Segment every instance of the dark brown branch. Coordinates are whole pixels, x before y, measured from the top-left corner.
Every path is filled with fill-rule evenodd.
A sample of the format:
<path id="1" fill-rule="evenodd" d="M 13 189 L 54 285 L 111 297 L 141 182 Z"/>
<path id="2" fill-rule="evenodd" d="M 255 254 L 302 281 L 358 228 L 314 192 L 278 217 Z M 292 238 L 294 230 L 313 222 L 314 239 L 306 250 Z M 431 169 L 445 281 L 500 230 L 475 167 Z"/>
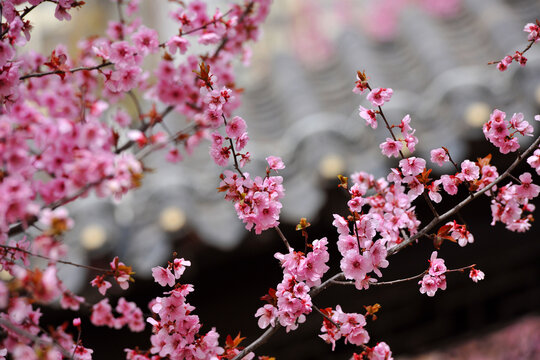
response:
<path id="1" fill-rule="evenodd" d="M 274 327 L 271 327 L 267 330 L 258 338 L 234 357 L 233 360 L 239 360 L 243 358 L 243 357 L 257 348 L 267 342 L 269 338 L 281 328 L 281 326 L 278 322 Z"/>
<path id="2" fill-rule="evenodd" d="M 47 72 L 29 74 L 19 77 L 19 80 L 24 80 L 30 78 L 47 76 L 48 75 L 60 74 L 69 73 L 74 73 L 80 71 L 88 71 L 95 70 L 108 66 L 113 65 L 113 63 L 111 62 L 103 62 L 102 64 L 90 67 L 79 67 L 70 69 L 66 71 L 60 70 L 55 70 Z"/>
<path id="3" fill-rule="evenodd" d="M 38 6 L 39 4 L 29 7 L 25 8 L 23 12 L 20 16 L 21 20 L 23 20 L 25 16 Z M 7 28 L 2 32 L 0 36 L 0 41 L 9 31 L 9 26 L 7 26 Z M 1 22 L 1 18 L 2 6 L 0 3 L 0 20 Z"/>
<path id="4" fill-rule="evenodd" d="M 327 320 L 331 323 L 337 328 L 339 329 L 340 327 L 341 326 L 334 321 L 327 315 L 323 312 L 322 313 L 321 309 L 313 304 L 313 308 Z"/>
<path id="5" fill-rule="evenodd" d="M 74 200 L 86 192 L 94 186 L 98 185 L 102 182 L 110 178 L 111 177 L 106 177 L 97 181 L 86 185 L 74 193 L 73 195 L 67 196 L 55 202 L 50 204 L 46 207 L 51 209 L 55 209 L 70 202 Z M 10 227 L 8 234 L 9 237 L 16 235 L 25 231 L 25 229 L 37 222 L 38 218 L 33 216 L 24 221 Z"/>
<path id="6" fill-rule="evenodd" d="M 293 249 L 292 248 L 288 242 L 287 239 L 282 232 L 278 226 L 273 227 L 275 228 L 278 233 L 278 234 L 282 240 L 289 251 Z"/>

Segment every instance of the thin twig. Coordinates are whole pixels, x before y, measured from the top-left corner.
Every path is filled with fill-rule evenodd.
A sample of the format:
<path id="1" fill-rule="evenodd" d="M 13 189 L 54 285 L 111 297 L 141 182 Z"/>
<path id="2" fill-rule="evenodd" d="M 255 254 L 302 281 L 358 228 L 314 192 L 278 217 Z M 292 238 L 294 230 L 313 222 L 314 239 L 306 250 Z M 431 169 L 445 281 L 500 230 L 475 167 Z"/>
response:
<path id="1" fill-rule="evenodd" d="M 526 48 L 522 51 L 521 50 L 521 55 L 522 55 L 529 50 L 536 41 L 537 40 L 530 40 Z M 487 63 L 487 65 L 491 65 L 498 64 L 502 61 L 500 60 L 498 61 L 492 61 Z"/>
<path id="2" fill-rule="evenodd" d="M 108 272 L 111 270 L 91 266 L 87 265 L 84 265 L 67 261 L 55 259 L 39 254 L 34 253 L 27 250 L 12 246 L 0 244 L 0 248 L 6 249 L 8 251 L 18 251 L 27 254 L 31 256 L 40 258 L 48 260 L 54 263 L 60 263 L 77 267 L 103 272 Z"/>
<path id="3" fill-rule="evenodd" d="M 410 277 L 399 279 L 391 281 L 379 282 L 371 283 L 370 286 L 392 285 L 404 282 L 410 281 L 421 278 L 429 272 L 426 270 L 421 273 Z M 476 263 L 471 265 L 455 269 L 445 270 L 444 274 L 456 272 L 462 272 L 465 270 L 470 269 L 476 266 Z M 333 281 L 333 284 L 340 285 L 355 285 L 355 282 L 349 281 Z"/>
<path id="4" fill-rule="evenodd" d="M 237 154 L 234 147 L 234 144 L 231 138 L 229 138 L 230 147 L 233 157 L 234 163 L 234 167 L 238 173 L 242 176 L 243 179 L 245 179 L 245 176 L 241 169 L 240 170 L 239 164 L 237 158 L 238 155 Z M 225 126 L 227 126 L 227 121 L 225 116 L 222 112 L 222 117 L 224 121 Z"/>
<path id="5" fill-rule="evenodd" d="M 314 305 L 313 304 L 313 308 L 327 320 L 331 323 L 337 328 L 339 329 L 340 327 L 341 326 L 334 321 L 327 315 L 323 312 L 322 312 L 320 308 Z"/>
<path id="6" fill-rule="evenodd" d="M 257 348 L 267 342 L 269 338 L 281 328 L 281 326 L 278 322 L 274 327 L 271 327 L 266 331 L 258 338 L 248 346 L 238 353 L 233 359 L 234 360 L 239 360 L 243 358 L 243 357 Z"/>
<path id="7" fill-rule="evenodd" d="M 25 8 L 23 12 L 20 16 L 20 19 L 23 20 L 25 16 L 38 6 L 39 4 L 29 7 Z M 0 41 L 9 31 L 9 26 L 7 26 L 7 28 L 2 32 L 0 36 Z M 1 10 L 0 13 L 0 22 L 2 17 L 1 14 Z M 0 10 L 2 9 L 2 5 L 0 3 Z"/>
<path id="8" fill-rule="evenodd" d="M 55 70 L 47 72 L 29 74 L 19 77 L 19 80 L 24 80 L 30 78 L 37 77 L 41 77 L 49 75 L 55 74 L 74 73 L 80 71 L 88 71 L 95 70 L 108 66 L 113 65 L 113 63 L 111 62 L 104 62 L 100 64 L 95 66 L 89 67 L 79 67 L 70 69 L 65 71 L 63 70 Z"/>
<path id="9" fill-rule="evenodd" d="M 89 190 L 93 187 L 100 184 L 104 181 L 111 178 L 109 175 L 95 182 L 87 184 L 70 196 L 66 196 L 46 206 L 46 208 L 55 209 L 70 202 L 74 200 Z M 11 226 L 8 232 L 8 236 L 11 237 L 20 233 L 24 232 L 26 228 L 32 225 L 39 220 L 36 216 L 32 216 L 24 221 Z"/>
<path id="10" fill-rule="evenodd" d="M 292 248 L 288 242 L 287 239 L 282 232 L 278 226 L 273 227 L 275 228 L 278 234 L 284 243 L 287 248 L 287 250 L 291 251 L 292 249 Z"/>
<path id="11" fill-rule="evenodd" d="M 332 285 L 333 283 L 337 281 L 341 281 L 345 279 L 343 272 L 341 272 L 337 274 L 328 279 L 320 285 L 312 288 L 309 293 L 312 298 L 316 296 L 321 292 Z"/>
<path id="12" fill-rule="evenodd" d="M 181 33 L 181 36 L 190 34 L 200 30 L 206 29 L 208 26 L 220 21 L 232 12 L 232 9 L 228 10 L 228 11 L 218 18 L 213 20 L 198 27 Z"/>
<path id="13" fill-rule="evenodd" d="M 436 219 L 437 218 L 440 216 L 436 210 L 432 202 L 427 193 L 427 191 L 428 190 L 424 189 L 423 195 L 428 205 L 428 206 L 432 212 Z"/>

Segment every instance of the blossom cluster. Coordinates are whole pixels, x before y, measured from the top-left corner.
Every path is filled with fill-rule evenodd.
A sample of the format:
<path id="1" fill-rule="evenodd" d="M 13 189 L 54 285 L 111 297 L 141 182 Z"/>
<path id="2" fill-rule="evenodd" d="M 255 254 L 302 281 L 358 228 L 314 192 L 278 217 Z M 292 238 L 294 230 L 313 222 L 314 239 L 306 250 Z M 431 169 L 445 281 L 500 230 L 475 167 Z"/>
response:
<path id="1" fill-rule="evenodd" d="M 60 307 L 77 311 L 82 306 L 91 305 L 91 321 L 94 325 L 143 331 L 145 326 L 143 311 L 121 296 L 114 310 L 107 297 L 93 305 L 67 289 L 58 276 L 57 263 L 68 253 L 61 236 L 75 225 L 63 205 L 92 193 L 117 200 L 140 185 L 146 169 L 142 159 L 151 151 L 167 148 L 166 159 L 172 163 L 182 160 L 179 144 L 188 155 L 204 139 L 210 140 L 210 156 L 217 165 L 227 167 L 232 161 L 235 171 L 224 170 L 219 187 L 248 229 L 258 233 L 278 226 L 284 193 L 282 177 L 270 174 L 286 168 L 280 157 L 268 156 L 266 177 L 253 177 L 241 170 L 250 159 L 250 152 L 243 152 L 249 139 L 245 120 L 233 113 L 240 106 L 241 91 L 235 83 L 233 60 L 237 55 L 247 64 L 251 53 L 246 43 L 259 37 L 261 24 L 268 14 L 270 0 L 255 0 L 232 6 L 228 12 L 210 11 L 202 0 L 176 1 L 169 15 L 177 25 L 176 33 L 164 35 L 144 25 L 139 14 L 139 0 L 116 0 L 120 21 L 110 21 L 103 37 L 90 37 L 80 42 L 77 56 L 60 44 L 48 55 L 18 51 L 30 38 L 31 23 L 24 17 L 44 0 L 3 0 L 0 10 L 5 21 L 0 27 L 0 268 L 13 277 L 9 284 L 0 280 L 0 326 L 5 334 L 1 341 L 0 360 L 8 354 L 13 359 L 57 358 L 91 359 L 93 352 L 66 332 L 68 324 L 46 331 L 38 324 L 42 313 L 37 304 L 49 304 L 60 298 Z M 423 194 L 438 219 L 433 203 L 441 202 L 440 186 L 449 195 L 457 195 L 459 186 L 466 187 L 473 199 L 475 191 L 484 189 L 491 198 L 492 222 L 502 221 L 513 232 L 529 229 L 535 207 L 531 202 L 540 192 L 527 171 L 506 185 L 494 184 L 500 176 L 496 167 L 490 164 L 490 156 L 456 164 L 446 148 L 433 149 L 430 161 L 440 165 L 450 161 L 457 171 L 432 181 L 426 160 L 412 155 L 418 142 L 408 114 L 396 126 L 389 123 L 381 108 L 394 96 L 392 88 L 371 88 L 364 72 L 358 72 L 354 92 L 364 94 L 372 109 L 359 106 L 359 114 L 374 130 L 382 120 L 391 135 L 379 146 L 384 156 L 402 158 L 386 177 L 377 179 L 362 171 L 340 180 L 349 197 L 346 216 L 334 214 L 342 278 L 359 289 L 367 289 L 389 264 L 387 258 L 402 244 L 408 244 L 422 234 L 413 202 Z M 335 346 L 337 339 L 363 347 L 363 353 L 352 358 L 391 359 L 391 349 L 383 342 L 368 348 L 369 335 L 365 329 L 368 314 L 344 313 L 340 306 L 318 310 L 311 297 L 334 280 L 320 284 L 329 267 L 328 238 L 307 242 L 305 252 L 293 250 L 285 239 L 288 254 L 275 253 L 283 269 L 283 280 L 262 299 L 268 302 L 255 313 L 261 328 L 282 326 L 288 331 L 296 329 L 315 308 L 324 316 L 321 338 Z M 230 359 L 241 356 L 240 335 L 220 346 L 218 332 L 213 328 L 205 332 L 195 309 L 186 300 L 194 285 L 177 283 L 191 262 L 177 257 L 165 267 L 157 266 L 151 270 L 155 283 L 172 289 L 149 303 L 152 315 L 145 320 L 152 326 L 149 350 L 126 349 L 126 359 Z M 515 134 L 532 135 L 533 129 L 520 112 L 506 122 L 506 113 L 495 109 L 484 129 L 485 137 L 506 154 L 520 148 Z M 446 288 L 446 273 L 470 268 L 469 277 L 476 282 L 485 276 L 473 266 L 449 271 L 435 250 L 420 283 L 420 292 L 430 296 Z M 111 286 L 111 277 L 125 291 L 133 280 L 131 267 L 114 258 L 109 269 L 91 268 L 101 272 L 90 282 L 104 297 Z M 431 236 L 436 247 L 441 240 L 451 240 L 463 247 L 474 240 L 467 227 L 450 220 Z M 524 66 L 528 60 L 522 54 L 540 39 L 538 23 L 525 25 L 530 47 L 498 62 L 501 72 L 514 60 Z M 55 14 L 58 20 L 70 20 L 70 10 L 83 6 L 83 1 L 57 0 Z M 173 135 L 164 120 L 171 113 L 186 119 L 189 126 Z M 526 161 L 540 174 L 540 148 Z M 39 256 L 49 260 L 44 269 L 31 265 L 30 256 Z M 36 223 L 38 236 L 15 237 Z M 157 62 L 156 71 L 147 71 L 143 66 L 147 59 Z M 81 318 L 75 318 L 72 323 L 80 336 Z M 145 150 L 142 156 L 132 150 L 135 146 Z M 242 359 L 253 359 L 255 355 L 248 352 Z M 128 101 L 134 104 L 133 112 L 125 106 Z"/>
<path id="2" fill-rule="evenodd" d="M 428 272 L 422 279 L 419 283 L 421 285 L 420 290 L 421 294 L 426 294 L 431 297 L 435 295 L 435 294 L 438 289 L 445 290 L 446 288 L 446 278 L 445 273 L 447 269 L 443 260 L 445 259 L 437 258 L 437 251 L 434 251 L 431 256 L 429 261 L 430 265 Z"/>
<path id="3" fill-rule="evenodd" d="M 7 299 L 7 289 L 2 289 L 1 294 L 0 307 L 6 311 L 0 314 L 0 321 L 10 323 L 9 327 L 3 326 L 6 336 L 3 340 L 2 345 L 5 351 L 3 355 L 9 354 L 15 359 L 37 359 L 36 353 L 41 354 L 44 358 L 53 359 L 59 359 L 70 356 L 75 360 L 91 360 L 93 351 L 84 347 L 81 342 L 75 342 L 72 335 L 66 332 L 67 324 L 62 325 L 50 330 L 47 334 L 39 325 L 39 321 L 42 315 L 40 309 L 36 307 L 30 299 L 22 297 L 18 297 Z M 41 340 L 38 342 L 33 342 L 29 337 L 24 335 L 27 333 Z M 50 346 L 55 343 L 59 346 Z"/>
<path id="4" fill-rule="evenodd" d="M 127 325 L 132 332 L 140 332 L 144 330 L 145 324 L 142 310 L 133 302 L 128 302 L 122 296 L 118 301 L 118 303 L 115 309 L 120 316 L 115 318 L 108 298 L 104 299 L 92 306 L 92 311 L 90 319 L 93 324 L 97 326 L 107 326 L 112 328 L 119 329 Z"/>
<path id="5" fill-rule="evenodd" d="M 2 19 L 0 39 L 0 157 L 3 163 L 0 174 L 0 266 L 13 277 L 8 291 L 5 281 L 0 281 L 2 317 L 7 321 L 1 328 L 9 332 L 10 326 L 24 325 L 24 330 L 43 339 L 32 344 L 32 339 L 12 332 L 1 343 L 15 359 L 35 359 L 34 353 L 50 358 L 57 358 L 56 353 L 66 351 L 76 359 L 89 359 L 92 351 L 76 343 L 54 338 L 59 345 L 43 347 L 53 339 L 38 328 L 39 317 L 26 310 L 16 322 L 3 311 L 12 312 L 11 304 L 50 303 L 60 298 L 60 306 L 76 311 L 86 300 L 67 289 L 59 278 L 56 264 L 68 253 L 61 236 L 75 225 L 63 205 L 94 192 L 98 196 L 119 199 L 127 192 L 140 186 L 146 169 L 141 158 L 132 151 L 135 146 L 151 151 L 167 147 L 166 160 L 176 162 L 183 158 L 177 145 L 183 144 L 187 154 L 222 124 L 221 119 L 229 118 L 240 103 L 232 63 L 236 55 L 248 64 L 250 51 L 246 44 L 260 36 L 259 27 L 269 12 L 270 0 L 256 0 L 240 5 L 233 5 L 226 13 L 217 9 L 212 13 L 205 2 L 198 0 L 174 4 L 170 15 L 179 27 L 175 34 L 162 34 L 144 25 L 139 14 L 139 0 L 116 1 L 120 20 L 109 22 L 104 36 L 93 36 L 80 40 L 77 54 L 60 44 L 49 54 L 19 51 L 30 39 L 32 26 L 25 16 L 41 4 L 42 0 L 5 0 L 1 7 Z M 121 297 L 115 309 L 119 316 L 114 317 L 107 298 L 94 305 L 91 319 L 98 324 L 117 328 L 126 325 L 134 332 L 143 329 L 142 311 Z M 133 280 L 131 268 L 116 258 L 90 282 L 103 296 L 111 286 L 110 277 L 125 291 Z M 246 142 L 245 122 L 235 116 L 226 126 L 227 137 L 234 138 L 240 150 Z M 70 11 L 85 5 L 82 1 L 56 0 L 55 16 L 59 20 L 71 20 Z M 171 112 L 183 116 L 191 126 L 175 134 L 169 133 L 163 119 Z M 281 179 L 270 178 L 264 185 L 257 183 L 274 199 L 282 194 Z M 264 220 L 275 227 L 278 216 L 273 212 L 266 221 L 258 214 L 258 230 L 265 229 Z M 29 256 L 40 256 L 50 260 L 44 269 L 37 267 L 29 261 Z M 40 234 L 19 239 L 15 236 L 35 224 Z M 147 71 L 144 66 L 152 56 L 158 64 L 156 71 Z M 211 332 L 207 337 L 208 345 L 213 343 Z M 130 110 L 127 102 L 134 102 L 135 108 Z M 192 46 L 193 42 L 202 45 L 202 49 Z M 138 354 L 128 353 L 128 357 L 136 358 Z"/>
<path id="6" fill-rule="evenodd" d="M 506 228 L 512 231 L 521 232 L 527 231 L 530 227 L 533 219 L 531 214 L 535 209 L 535 205 L 529 202 L 540 194 L 540 186 L 532 183 L 532 177 L 530 173 L 526 172 L 519 176 L 520 185 L 510 183 L 506 185 L 499 187 L 497 193 L 492 199 L 491 203 L 492 221 L 492 225 L 499 221 L 506 225 Z"/>
<path id="7" fill-rule="evenodd" d="M 321 239 L 313 241 L 311 245 L 312 251 L 306 254 L 299 251 L 294 251 L 291 247 L 288 254 L 275 253 L 275 257 L 280 261 L 284 274 L 282 282 L 277 286 L 277 290 L 271 290 L 269 296 L 264 298 L 270 302 L 257 310 L 255 316 L 260 317 L 258 323 L 261 328 L 266 328 L 268 325 L 275 326 L 276 322 L 285 327 L 287 331 L 295 330 L 299 323 L 305 322 L 305 315 L 311 313 L 313 305 L 309 293 L 311 287 L 320 285 L 322 276 L 327 272 L 329 268 L 326 264 L 329 260 L 328 245 L 328 241 L 325 237 Z"/>
<path id="8" fill-rule="evenodd" d="M 515 135 L 517 133 L 524 135 L 532 136 L 533 128 L 528 122 L 523 119 L 524 117 L 522 113 L 515 113 L 510 120 L 506 120 L 506 113 L 497 109 L 496 108 L 490 116 L 490 120 L 483 125 L 483 131 L 486 138 L 494 145 L 498 147 L 502 154 L 506 154 L 510 152 L 513 152 L 519 149 L 519 143 Z"/>
<path id="9" fill-rule="evenodd" d="M 282 206 L 280 200 L 284 195 L 283 180 L 281 176 L 270 176 L 268 175 L 264 178 L 257 176 L 253 179 L 245 172 L 241 175 L 227 169 L 221 176 L 221 181 L 219 187 L 220 191 L 226 192 L 225 199 L 233 202 L 237 215 L 246 225 L 247 230 L 254 228 L 256 234 L 260 234 L 263 231 L 275 227 L 279 224 L 279 216 Z"/>
<path id="10" fill-rule="evenodd" d="M 332 343 L 332 349 L 334 349 L 336 341 L 343 337 L 345 339 L 345 343 L 350 343 L 356 345 L 362 345 L 367 343 L 370 338 L 368 332 L 363 328 L 367 325 L 365 316 L 357 313 L 344 313 L 339 305 L 337 305 L 335 310 L 328 308 L 323 310 L 329 318 L 323 318 L 323 325 L 321 329 L 322 334 L 318 335 L 327 343 Z"/>
<path id="11" fill-rule="evenodd" d="M 507 55 L 497 63 L 497 69 L 501 71 L 501 72 L 505 71 L 514 60 L 522 66 L 525 66 L 528 60 L 523 54 L 532 44 L 538 42 L 540 39 L 540 26 L 537 20 L 537 23 L 529 23 L 525 25 L 523 31 L 528 33 L 528 40 L 530 43 L 529 47 L 523 52 L 517 51 L 512 55 Z"/>
<path id="12" fill-rule="evenodd" d="M 218 345 L 219 334 L 213 328 L 205 334 L 198 334 L 202 326 L 197 315 L 192 314 L 195 308 L 186 302 L 187 295 L 195 290 L 191 284 L 177 284 L 175 280 L 179 279 L 190 262 L 183 259 L 175 259 L 167 268 L 156 267 L 151 270 L 155 281 L 162 286 L 169 286 L 174 288 L 165 293 L 166 297 L 157 297 L 151 302 L 150 307 L 154 315 L 146 320 L 151 324 L 153 334 L 150 339 L 152 346 L 150 350 L 150 354 L 157 354 L 161 357 L 168 357 L 172 359 L 212 359 L 223 353 L 224 349 Z M 126 350 L 134 360 L 136 354 L 140 356 L 136 359 L 148 359 L 145 354 L 139 353 L 135 350 Z"/>

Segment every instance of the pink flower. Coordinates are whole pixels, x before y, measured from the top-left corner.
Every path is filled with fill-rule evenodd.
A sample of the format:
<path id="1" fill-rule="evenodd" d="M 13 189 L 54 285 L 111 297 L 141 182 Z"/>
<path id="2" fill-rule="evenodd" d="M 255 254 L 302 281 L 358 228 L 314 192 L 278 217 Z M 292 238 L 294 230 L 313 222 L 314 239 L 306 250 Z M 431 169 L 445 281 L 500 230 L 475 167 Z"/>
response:
<path id="1" fill-rule="evenodd" d="M 111 287 L 112 286 L 110 282 L 104 280 L 104 276 L 100 276 L 96 276 L 91 282 L 92 287 L 97 287 L 99 292 L 104 296 L 105 296 L 107 289 Z"/>
<path id="2" fill-rule="evenodd" d="M 169 40 L 168 40 L 166 44 L 170 53 L 172 54 L 176 53 L 177 50 L 179 50 L 181 54 L 185 54 L 188 48 L 189 43 L 185 38 L 178 36 L 174 36 Z"/>
<path id="3" fill-rule="evenodd" d="M 227 123 L 226 130 L 227 135 L 231 138 L 236 138 L 240 137 L 243 133 L 245 133 L 247 127 L 245 122 L 241 117 L 237 116 L 234 117 L 234 118 Z"/>
<path id="4" fill-rule="evenodd" d="M 376 129 L 378 125 L 376 117 L 376 112 L 370 109 L 367 109 L 360 105 L 359 108 L 359 113 L 360 117 L 366 120 L 366 125 L 370 125 L 373 129 Z"/>
<path id="5" fill-rule="evenodd" d="M 431 256 L 430 260 L 429 275 L 434 276 L 438 276 L 443 275 L 446 271 L 447 269 L 444 263 L 444 259 L 438 258 L 437 257 L 437 251 L 434 251 Z"/>
<path id="6" fill-rule="evenodd" d="M 143 25 L 139 29 L 137 32 L 132 35 L 132 39 L 134 44 L 138 51 L 139 51 L 143 54 L 154 53 L 158 51 L 159 47 L 159 42 L 158 35 L 156 30 L 150 29 Z"/>
<path id="7" fill-rule="evenodd" d="M 532 155 L 527 159 L 527 163 L 533 168 L 534 168 L 539 175 L 540 175 L 540 149 L 536 149 Z"/>
<path id="8" fill-rule="evenodd" d="M 126 127 L 130 125 L 131 121 L 131 119 L 127 112 L 121 109 L 118 109 L 118 110 L 114 116 L 114 118 L 115 122 L 119 124 L 122 127 Z"/>
<path id="9" fill-rule="evenodd" d="M 444 275 L 439 277 L 434 277 L 430 275 L 425 275 L 419 283 L 421 286 L 420 293 L 424 294 L 424 293 L 431 297 L 435 295 L 436 291 L 440 288 L 443 290 L 446 288 L 446 284 Z M 444 289 L 441 287 L 444 286 Z"/>
<path id="10" fill-rule="evenodd" d="M 369 360 L 393 360 L 392 353 L 389 346 L 384 342 L 380 342 L 373 348 L 369 354 Z"/>
<path id="11" fill-rule="evenodd" d="M 400 141 L 394 140 L 390 138 L 386 138 L 386 141 L 380 144 L 379 146 L 382 151 L 382 154 L 388 157 L 398 157 L 402 148 L 402 145 Z"/>
<path id="12" fill-rule="evenodd" d="M 240 137 L 236 138 L 236 149 L 240 151 L 241 150 L 246 146 L 248 141 L 249 141 L 249 137 L 247 132 L 244 132 Z"/>
<path id="13" fill-rule="evenodd" d="M 278 312 L 276 308 L 272 305 L 271 304 L 267 304 L 262 307 L 258 309 L 255 315 L 255 317 L 260 317 L 258 321 L 258 326 L 262 329 L 264 329 L 270 325 L 273 327 L 275 326 L 275 322 L 277 318 Z"/>
<path id="14" fill-rule="evenodd" d="M 532 183 L 532 175 L 528 172 L 521 174 L 519 178 L 522 184 L 516 187 L 516 195 L 529 199 L 532 199 L 538 196 L 540 192 L 540 186 Z"/>
<path id="15" fill-rule="evenodd" d="M 477 282 L 484 279 L 485 278 L 485 274 L 480 270 L 474 269 L 476 268 L 471 268 L 469 275 L 470 278 L 475 282 Z"/>
<path id="16" fill-rule="evenodd" d="M 443 186 L 443 188 L 449 195 L 453 195 L 457 194 L 458 190 L 458 185 L 462 182 L 456 176 L 450 175 L 442 175 L 440 180 Z"/>
<path id="17" fill-rule="evenodd" d="M 358 250 L 354 249 L 355 250 L 349 250 L 342 259 L 340 265 L 347 279 L 353 279 L 359 281 L 363 280 L 367 273 L 373 270 L 373 266 L 371 260 L 366 257 L 359 254 Z"/>
<path id="18" fill-rule="evenodd" d="M 389 101 L 394 91 L 390 88 L 374 88 L 367 96 L 367 100 L 371 102 L 374 106 L 382 106 L 384 103 Z"/>
<path id="19" fill-rule="evenodd" d="M 175 279 L 179 279 L 184 272 L 187 266 L 191 266 L 191 262 L 182 258 L 178 259 L 177 257 L 173 262 L 173 266 L 174 274 Z"/>
<path id="20" fill-rule="evenodd" d="M 97 326 L 105 326 L 114 327 L 114 317 L 112 313 L 112 308 L 109 303 L 109 299 L 105 298 L 96 304 L 92 306 L 92 313 L 90 319 L 92 323 Z"/>
<path id="21" fill-rule="evenodd" d="M 448 155 L 444 149 L 442 148 L 439 148 L 431 150 L 431 161 L 438 164 L 440 166 L 442 166 L 445 162 L 449 161 L 449 159 Z"/>
<path id="22" fill-rule="evenodd" d="M 479 178 L 480 169 L 475 163 L 470 161 L 471 160 L 464 160 L 461 164 L 461 172 L 455 176 L 461 180 L 464 181 L 471 181 L 475 180 Z"/>
<path id="23" fill-rule="evenodd" d="M 60 303 L 62 308 L 64 309 L 68 309 L 68 308 L 74 311 L 80 310 L 79 309 L 80 304 L 84 302 L 85 299 L 82 297 L 65 291 L 61 299 Z"/>
<path id="24" fill-rule="evenodd" d="M 166 158 L 167 161 L 172 163 L 176 163 L 182 160 L 183 158 L 179 150 L 175 147 L 171 147 L 168 151 L 165 158 Z"/>
<path id="25" fill-rule="evenodd" d="M 540 38 L 540 29 L 538 25 L 533 23 L 527 23 L 524 27 L 523 31 L 529 33 L 528 38 L 529 41 L 532 41 L 537 42 Z"/>
<path id="26" fill-rule="evenodd" d="M 276 156 L 270 156 L 266 158 L 266 160 L 270 168 L 271 169 L 275 171 L 280 170 L 285 168 L 285 166 L 281 158 Z"/>
<path id="27" fill-rule="evenodd" d="M 160 266 L 152 268 L 152 277 L 153 275 L 155 281 L 162 286 L 166 286 L 167 285 L 171 287 L 174 286 L 175 282 L 175 277 L 168 268 L 166 269 Z"/>
<path id="28" fill-rule="evenodd" d="M 140 56 L 137 55 L 137 50 L 133 47 L 126 41 L 114 42 L 110 47 L 110 60 L 117 65 L 124 66 L 129 66 L 138 65 L 140 62 Z"/>
<path id="29" fill-rule="evenodd" d="M 425 168 L 426 162 L 424 159 L 420 158 L 412 157 L 408 157 L 410 158 L 402 159 L 399 163 L 399 164 L 401 168 L 404 175 L 410 175 L 415 176 L 421 174 Z"/>
<path id="30" fill-rule="evenodd" d="M 348 206 L 351 211 L 360 213 L 363 205 L 365 203 L 363 198 L 361 197 L 353 197 L 352 199 L 347 202 L 347 204 Z"/>

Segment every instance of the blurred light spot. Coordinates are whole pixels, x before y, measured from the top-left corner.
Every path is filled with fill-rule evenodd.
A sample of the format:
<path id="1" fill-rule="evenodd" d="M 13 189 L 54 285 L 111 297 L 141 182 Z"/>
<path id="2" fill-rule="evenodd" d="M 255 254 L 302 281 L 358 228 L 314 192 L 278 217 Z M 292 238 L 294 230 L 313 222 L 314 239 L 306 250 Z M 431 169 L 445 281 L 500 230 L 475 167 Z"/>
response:
<path id="1" fill-rule="evenodd" d="M 83 247 L 88 250 L 94 250 L 100 248 L 107 240 L 107 234 L 105 230 L 102 226 L 98 225 L 88 225 L 81 231 L 80 240 Z"/>
<path id="2" fill-rule="evenodd" d="M 185 225 L 186 219 L 185 215 L 183 211 L 176 207 L 167 207 L 161 212 L 159 220 L 160 225 L 165 231 L 170 232 L 175 232 L 181 229 Z"/>
<path id="3" fill-rule="evenodd" d="M 407 148 L 407 143 L 404 141 L 402 141 L 402 147 L 401 152 L 405 158 L 409 157 L 411 154 L 411 153 L 408 147 Z M 398 138 L 398 140 L 403 140 L 402 138 Z"/>
<path id="4" fill-rule="evenodd" d="M 465 115 L 464 113 L 466 123 L 471 126 L 476 127 L 481 127 L 484 123 L 488 121 L 490 114 L 490 110 L 489 106 L 485 103 L 481 102 L 476 102 L 469 104 L 465 110 Z"/>
<path id="5" fill-rule="evenodd" d="M 331 154 L 326 156 L 320 161 L 319 166 L 319 171 L 322 176 L 327 179 L 332 179 L 343 172 L 345 169 L 345 165 L 343 160 L 341 156 L 335 154 Z"/>
<path id="6" fill-rule="evenodd" d="M 540 105 L 540 85 L 536 88 L 535 93 L 535 99 L 538 105 L 539 103 Z"/>
<path id="7" fill-rule="evenodd" d="M 0 280 L 6 281 L 10 281 L 13 277 L 8 271 L 4 270 L 0 271 Z"/>

